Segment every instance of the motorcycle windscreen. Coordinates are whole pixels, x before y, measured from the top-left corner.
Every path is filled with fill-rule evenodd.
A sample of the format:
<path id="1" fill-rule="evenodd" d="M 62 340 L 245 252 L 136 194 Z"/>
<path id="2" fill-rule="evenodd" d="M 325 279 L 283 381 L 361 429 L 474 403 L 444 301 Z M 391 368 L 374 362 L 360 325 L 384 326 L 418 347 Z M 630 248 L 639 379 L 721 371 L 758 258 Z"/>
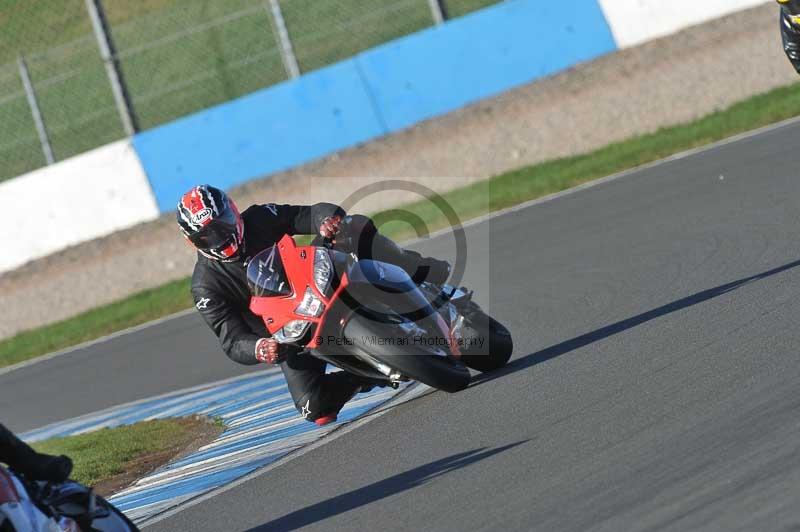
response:
<path id="1" fill-rule="evenodd" d="M 272 246 L 254 256 L 250 261 L 247 268 L 247 278 L 250 291 L 253 296 L 260 297 L 289 296 L 292 292 L 291 286 L 288 281 L 283 263 L 277 246 Z"/>

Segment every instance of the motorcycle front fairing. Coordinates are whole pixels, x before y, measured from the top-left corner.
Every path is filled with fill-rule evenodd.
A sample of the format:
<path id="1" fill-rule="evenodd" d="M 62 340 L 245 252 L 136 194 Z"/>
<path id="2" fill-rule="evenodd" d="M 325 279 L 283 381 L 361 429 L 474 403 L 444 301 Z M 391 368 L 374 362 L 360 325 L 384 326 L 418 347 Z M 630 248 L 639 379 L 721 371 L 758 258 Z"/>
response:
<path id="1" fill-rule="evenodd" d="M 397 327 L 396 336 L 431 335 L 442 336 L 447 334 L 447 328 L 424 294 L 403 269 L 393 264 L 368 259 L 356 260 L 349 255 L 330 249 L 331 256 L 338 279 L 346 279 L 346 288 L 339 293 L 339 300 L 331 309 L 323 325 L 317 330 L 317 338 L 313 350 L 315 356 L 356 375 L 370 378 L 387 379 L 387 375 L 376 370 L 375 364 L 363 360 L 370 355 L 365 352 L 358 356 L 357 341 L 347 335 L 348 324 L 354 317 L 361 316 L 367 319 L 390 324 Z"/>
<path id="2" fill-rule="evenodd" d="M 338 280 L 336 287 L 345 278 L 347 287 L 340 293 L 338 303 L 331 308 L 324 323 L 318 330 L 313 349 L 315 356 L 359 376 L 378 379 L 387 379 L 386 375 L 377 371 L 374 366 L 354 355 L 352 344 L 344 332 L 350 320 L 357 314 L 379 321 L 414 321 L 411 316 L 400 316 L 399 307 L 405 308 L 417 318 L 435 313 L 424 295 L 404 270 L 392 264 L 371 260 L 356 260 L 344 253 L 330 249 L 331 256 Z"/>
<path id="3" fill-rule="evenodd" d="M 450 355 L 458 359 L 461 355 L 457 344 L 451 334 L 451 329 L 442 316 L 433 306 L 425 294 L 404 269 L 395 265 L 379 261 L 369 260 L 361 260 L 347 269 L 348 285 L 340 297 L 359 315 L 380 322 L 393 324 L 398 327 L 398 336 L 415 337 L 433 337 L 446 339 L 449 346 Z M 346 324 L 342 325 L 343 332 Z"/>

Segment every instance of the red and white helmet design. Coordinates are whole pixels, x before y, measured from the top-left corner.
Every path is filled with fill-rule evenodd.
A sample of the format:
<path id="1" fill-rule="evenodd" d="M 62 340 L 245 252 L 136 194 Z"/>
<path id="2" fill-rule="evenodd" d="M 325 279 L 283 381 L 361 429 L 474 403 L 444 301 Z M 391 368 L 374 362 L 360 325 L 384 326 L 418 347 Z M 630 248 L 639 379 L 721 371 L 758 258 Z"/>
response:
<path id="1" fill-rule="evenodd" d="M 244 235 L 243 221 L 235 202 L 223 191 L 207 184 L 194 187 L 183 195 L 177 207 L 177 221 L 185 237 L 205 256 L 216 260 L 233 261 L 238 259 L 243 245 Z"/>

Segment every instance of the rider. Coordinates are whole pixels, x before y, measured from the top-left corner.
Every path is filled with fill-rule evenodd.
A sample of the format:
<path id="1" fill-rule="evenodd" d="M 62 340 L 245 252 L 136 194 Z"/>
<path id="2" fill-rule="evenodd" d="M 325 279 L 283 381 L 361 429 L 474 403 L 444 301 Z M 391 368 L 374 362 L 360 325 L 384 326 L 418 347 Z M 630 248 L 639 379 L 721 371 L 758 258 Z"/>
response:
<path id="1" fill-rule="evenodd" d="M 326 362 L 311 356 L 303 356 L 303 349 L 292 345 L 280 344 L 270 336 L 262 320 L 249 311 L 250 294 L 245 273 L 248 260 L 261 251 L 273 245 L 285 235 L 312 235 L 333 240 L 339 250 L 355 253 L 361 258 L 373 258 L 395 264 L 406 270 L 416 282 L 444 283 L 449 276 L 450 267 L 447 262 L 423 257 L 415 252 L 400 248 L 392 241 L 379 233 L 371 219 L 361 215 L 349 215 L 336 205 L 321 202 L 310 206 L 270 204 L 253 205 L 240 214 L 233 200 L 223 191 L 208 185 L 200 185 L 193 188 L 183 195 L 177 209 L 177 221 L 185 237 L 197 248 L 198 254 L 191 285 L 195 306 L 220 340 L 223 349 L 229 358 L 238 363 L 249 365 L 260 363 L 275 365 L 280 364 L 296 407 L 305 419 L 321 425 L 335 420 L 340 408 L 357 393 L 375 385 L 344 372 L 325 374 Z"/>
<path id="2" fill-rule="evenodd" d="M 73 466 L 72 461 L 67 456 L 54 456 L 38 453 L 0 423 L 0 462 L 4 462 L 17 472 L 22 474 L 32 480 L 42 480 L 58 482 L 63 482 L 69 477 Z"/>
<path id="3" fill-rule="evenodd" d="M 790 61 L 797 71 L 800 73 L 800 0 L 777 0 L 781 6 L 780 23 L 784 49 Z"/>

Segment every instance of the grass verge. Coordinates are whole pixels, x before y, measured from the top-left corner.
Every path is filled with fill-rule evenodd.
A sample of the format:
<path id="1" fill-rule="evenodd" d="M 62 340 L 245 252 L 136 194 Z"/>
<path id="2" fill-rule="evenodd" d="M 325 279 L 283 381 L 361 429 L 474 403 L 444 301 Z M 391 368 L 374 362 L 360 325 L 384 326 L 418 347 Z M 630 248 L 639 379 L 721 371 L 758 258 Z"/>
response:
<path id="1" fill-rule="evenodd" d="M 72 478 L 84 484 L 95 487 L 101 495 L 108 495 L 120 489 L 178 456 L 194 450 L 211 441 L 224 430 L 222 424 L 200 417 L 147 421 L 128 426 L 106 429 L 79 435 L 52 439 L 32 444 L 37 451 L 54 455 L 68 455 L 74 462 Z"/>
<path id="2" fill-rule="evenodd" d="M 187 278 L 141 292 L 123 300 L 88 311 L 72 318 L 39 328 L 26 331 L 0 342 L 0 367 L 9 365 L 93 339 L 191 307 L 192 301 L 189 292 L 189 282 Z"/>
<path id="3" fill-rule="evenodd" d="M 750 99 L 691 123 L 665 128 L 654 133 L 613 144 L 587 154 L 552 161 L 515 170 L 476 184 L 449 192 L 443 196 L 456 210 L 462 221 L 493 211 L 508 207 L 669 156 L 678 152 L 711 143 L 742 132 L 795 116 L 800 108 L 800 84 L 794 84 Z M 138 294 L 126 299 L 51 325 L 24 332 L 0 342 L 0 367 L 18 362 L 151 320 L 191 306 L 188 278 Z M 435 206 L 425 200 L 401 207 L 420 216 L 431 230 L 446 226 L 447 222 Z M 400 222 L 389 222 L 380 226 L 383 232 L 395 239 L 401 240 L 415 235 L 407 224 Z M 378 212 L 375 220 L 382 218 Z"/>

